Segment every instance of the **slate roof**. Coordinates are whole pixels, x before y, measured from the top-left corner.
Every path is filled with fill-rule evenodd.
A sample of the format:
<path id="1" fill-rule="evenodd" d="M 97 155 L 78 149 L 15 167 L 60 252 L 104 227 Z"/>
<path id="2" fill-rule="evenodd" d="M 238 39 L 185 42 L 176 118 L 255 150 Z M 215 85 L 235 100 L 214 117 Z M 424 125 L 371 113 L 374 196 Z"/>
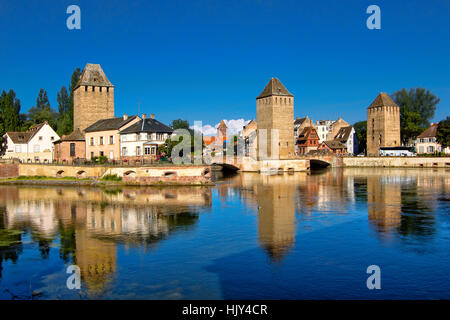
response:
<path id="1" fill-rule="evenodd" d="M 294 120 L 294 125 L 299 125 L 299 126 L 303 124 L 303 123 L 306 119 L 306 117 L 304 118 L 296 118 L 295 122 Z"/>
<path id="2" fill-rule="evenodd" d="M 278 78 L 272 77 L 264 89 L 261 93 L 257 98 L 257 99 L 275 95 L 280 96 L 286 96 L 293 97 L 293 96 L 284 86 Z"/>
<path id="3" fill-rule="evenodd" d="M 174 130 L 170 127 L 166 125 L 155 119 L 150 118 L 147 118 L 142 120 L 119 132 L 122 134 L 123 133 L 132 133 L 147 132 L 168 133 L 172 133 Z"/>
<path id="4" fill-rule="evenodd" d="M 94 132 L 101 131 L 114 130 L 118 130 L 123 126 L 138 117 L 136 116 L 129 116 L 125 121 L 123 117 L 118 118 L 114 118 L 106 119 L 99 120 L 90 126 L 83 130 L 86 132 Z"/>
<path id="5" fill-rule="evenodd" d="M 393 106 L 398 107 L 398 106 L 387 93 L 383 92 L 381 92 L 372 103 L 368 108 L 378 107 L 385 106 Z"/>
<path id="6" fill-rule="evenodd" d="M 345 149 L 346 147 L 345 145 L 340 142 L 335 140 L 330 140 L 332 141 L 326 141 L 322 142 L 324 143 L 331 149 Z"/>
<path id="7" fill-rule="evenodd" d="M 85 141 L 85 138 L 82 132 L 81 132 L 79 128 L 78 128 L 71 133 L 67 135 L 63 135 L 61 139 L 55 142 L 55 143 L 65 141 Z"/>
<path id="8" fill-rule="evenodd" d="M 84 69 L 77 84 L 74 89 L 78 88 L 80 86 L 95 86 L 110 87 L 114 87 L 108 79 L 102 69 L 100 64 L 94 64 L 88 63 Z"/>
<path id="9" fill-rule="evenodd" d="M 434 123 L 436 124 L 433 124 L 419 135 L 417 138 L 431 138 L 436 137 L 438 125 L 438 123 Z"/>
<path id="10" fill-rule="evenodd" d="M 34 125 L 27 131 L 23 132 L 8 132 L 4 133 L 7 134 L 13 142 L 15 144 L 25 144 L 29 142 L 35 135 L 47 122 L 45 122 L 40 124 Z"/>
<path id="11" fill-rule="evenodd" d="M 346 126 L 348 127 L 343 127 L 339 129 L 338 133 L 335 135 L 334 140 L 336 140 L 342 142 L 346 142 L 350 136 L 353 127 L 351 126 Z"/>

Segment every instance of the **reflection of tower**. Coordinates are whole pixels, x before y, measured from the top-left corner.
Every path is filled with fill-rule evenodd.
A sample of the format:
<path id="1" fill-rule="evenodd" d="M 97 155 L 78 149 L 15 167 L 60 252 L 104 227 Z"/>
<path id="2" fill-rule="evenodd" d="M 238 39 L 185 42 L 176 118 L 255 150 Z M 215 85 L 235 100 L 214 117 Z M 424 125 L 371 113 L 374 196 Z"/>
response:
<path id="1" fill-rule="evenodd" d="M 378 154 L 380 147 L 391 147 L 400 146 L 400 108 L 391 98 L 388 94 L 381 92 L 368 108 L 367 111 L 367 155 L 373 155 L 378 156 Z"/>
<path id="2" fill-rule="evenodd" d="M 263 183 L 258 186 L 257 194 L 258 208 L 258 225 L 259 241 L 269 254 L 271 258 L 276 261 L 280 261 L 295 241 L 295 186 L 294 181 L 288 182 L 290 176 L 262 176 Z"/>
<path id="3" fill-rule="evenodd" d="M 105 287 L 106 283 L 110 280 L 112 276 L 116 271 L 116 244 L 88 237 L 86 229 L 78 229 L 76 232 L 76 263 L 80 268 L 82 280 L 86 283 L 89 292 L 97 294 L 101 293 Z"/>
<path id="4" fill-rule="evenodd" d="M 368 215 L 369 220 L 376 228 L 378 232 L 388 232 L 395 228 L 399 227 L 401 223 L 401 184 L 395 181 L 388 181 L 384 179 L 388 178 L 377 175 L 375 176 L 367 176 L 367 193 Z"/>
<path id="5" fill-rule="evenodd" d="M 272 78 L 262 92 L 256 99 L 257 105 L 257 134 L 258 138 L 257 142 L 258 160 L 261 156 L 260 152 L 265 153 L 263 144 L 266 142 L 267 146 L 267 158 L 272 159 L 291 159 L 294 155 L 294 97 L 277 78 Z M 267 139 L 264 139 L 265 135 L 267 135 Z M 278 156 L 276 149 L 278 146 Z M 278 139 L 276 137 L 278 131 Z"/>

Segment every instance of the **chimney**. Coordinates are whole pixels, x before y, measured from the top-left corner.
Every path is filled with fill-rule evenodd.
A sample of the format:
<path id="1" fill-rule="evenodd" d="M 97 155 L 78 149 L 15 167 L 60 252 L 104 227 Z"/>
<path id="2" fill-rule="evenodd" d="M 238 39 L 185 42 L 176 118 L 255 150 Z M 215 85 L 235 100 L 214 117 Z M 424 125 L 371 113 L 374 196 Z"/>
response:
<path id="1" fill-rule="evenodd" d="M 128 119 L 128 115 L 126 114 L 124 114 L 123 117 L 124 120 L 127 120 Z"/>
<path id="2" fill-rule="evenodd" d="M 155 114 L 151 114 L 151 119 L 154 119 L 155 118 Z"/>
<path id="3" fill-rule="evenodd" d="M 145 114 L 142 114 L 142 119 L 146 119 L 147 118 L 147 114 L 143 113 Z"/>

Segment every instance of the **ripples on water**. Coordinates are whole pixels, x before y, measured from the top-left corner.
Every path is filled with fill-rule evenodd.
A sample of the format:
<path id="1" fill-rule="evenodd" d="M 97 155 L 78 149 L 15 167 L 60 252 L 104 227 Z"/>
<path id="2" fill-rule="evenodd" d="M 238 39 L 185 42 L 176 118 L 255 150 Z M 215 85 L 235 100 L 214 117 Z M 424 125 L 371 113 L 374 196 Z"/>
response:
<path id="1" fill-rule="evenodd" d="M 6 299 L 262 299 L 321 299 L 422 298 L 427 299 L 450 298 L 449 264 L 450 216 L 450 172 L 445 170 L 383 169 L 344 169 L 310 174 L 302 173 L 269 176 L 250 173 L 218 178 L 216 187 L 138 188 L 107 189 L 6 186 L 0 186 L 0 299 Z M 366 285 L 366 268 L 373 264 L 381 266 L 382 290 L 367 290 Z M 66 268 L 73 263 L 81 268 L 82 290 L 68 290 Z"/>

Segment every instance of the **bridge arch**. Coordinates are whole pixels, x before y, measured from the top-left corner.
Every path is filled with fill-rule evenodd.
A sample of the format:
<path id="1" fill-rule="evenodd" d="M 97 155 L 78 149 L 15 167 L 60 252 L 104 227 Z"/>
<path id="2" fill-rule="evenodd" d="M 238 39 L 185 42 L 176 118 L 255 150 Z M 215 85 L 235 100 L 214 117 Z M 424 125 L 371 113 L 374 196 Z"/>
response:
<path id="1" fill-rule="evenodd" d="M 332 164 L 324 160 L 318 159 L 310 159 L 310 168 L 313 169 L 317 169 L 326 168 L 330 166 Z"/>
<path id="2" fill-rule="evenodd" d="M 213 163 L 212 165 L 216 166 L 220 166 L 222 169 L 222 171 L 229 171 L 236 172 L 240 170 L 240 168 L 236 166 L 226 163 Z"/>

